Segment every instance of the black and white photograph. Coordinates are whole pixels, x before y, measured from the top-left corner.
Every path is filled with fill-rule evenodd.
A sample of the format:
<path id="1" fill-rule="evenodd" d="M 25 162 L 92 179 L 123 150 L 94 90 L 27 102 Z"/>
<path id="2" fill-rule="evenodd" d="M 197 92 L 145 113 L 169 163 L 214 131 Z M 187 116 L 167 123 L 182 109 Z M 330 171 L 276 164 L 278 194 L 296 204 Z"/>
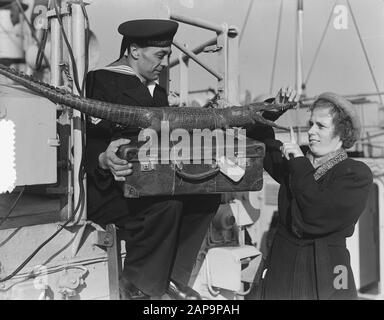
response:
<path id="1" fill-rule="evenodd" d="M 132 319 L 232 317 L 236 319 L 265 300 L 384 300 L 384 0 L 0 0 L 0 300 L 72 300 L 129 302 Z"/>

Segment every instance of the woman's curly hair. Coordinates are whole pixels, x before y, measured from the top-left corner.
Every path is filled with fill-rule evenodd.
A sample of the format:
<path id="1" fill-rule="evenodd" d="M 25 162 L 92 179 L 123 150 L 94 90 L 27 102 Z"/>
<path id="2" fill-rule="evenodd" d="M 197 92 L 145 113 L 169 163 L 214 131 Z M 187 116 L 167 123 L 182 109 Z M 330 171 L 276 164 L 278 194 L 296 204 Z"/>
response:
<path id="1" fill-rule="evenodd" d="M 329 101 L 321 99 L 318 99 L 310 108 L 310 112 L 317 108 L 329 108 L 333 119 L 334 129 L 333 136 L 339 136 L 342 142 L 342 146 L 344 149 L 348 149 L 352 147 L 358 139 L 360 134 L 359 129 L 354 127 L 351 117 L 341 108 Z"/>

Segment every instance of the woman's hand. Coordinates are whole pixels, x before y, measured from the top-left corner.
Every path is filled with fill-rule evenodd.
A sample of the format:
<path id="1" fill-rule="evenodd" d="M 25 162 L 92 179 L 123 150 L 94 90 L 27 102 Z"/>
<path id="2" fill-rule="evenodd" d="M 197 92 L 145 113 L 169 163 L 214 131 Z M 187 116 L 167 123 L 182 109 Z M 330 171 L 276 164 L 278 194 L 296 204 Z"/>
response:
<path id="1" fill-rule="evenodd" d="M 295 90 L 294 91 L 291 87 L 287 87 L 285 88 L 281 88 L 272 103 L 277 104 L 282 104 L 290 102 L 298 102 L 299 100 L 299 96 Z M 276 109 L 274 110 L 270 110 L 266 111 L 261 115 L 266 119 L 272 121 L 276 121 L 279 117 L 285 113 L 288 109 L 281 111 L 280 111 Z M 297 104 L 292 108 L 297 108 Z M 272 102 L 269 100 L 268 98 L 268 102 Z"/>
<path id="2" fill-rule="evenodd" d="M 291 102 L 298 102 L 300 97 L 299 96 L 297 93 L 292 87 L 289 86 L 285 88 L 281 88 L 278 92 L 277 97 L 276 95 L 274 103 L 279 104 L 281 104 Z"/>
<path id="3" fill-rule="evenodd" d="M 299 145 L 295 144 L 297 143 L 286 142 L 285 144 L 284 142 L 280 149 L 284 157 L 288 160 L 293 157 L 294 158 L 304 156 L 304 155 L 301 150 Z"/>
<path id="4" fill-rule="evenodd" d="M 109 169 L 114 176 L 116 181 L 125 181 L 125 176 L 132 174 L 132 164 L 127 161 L 120 158 L 116 155 L 118 148 L 122 145 L 129 144 L 130 140 L 128 139 L 119 139 L 111 142 L 108 147 L 104 152 L 99 155 L 99 165 L 102 169 L 107 170 Z"/>
<path id="5" fill-rule="evenodd" d="M 180 96 L 176 93 L 172 91 L 170 91 L 168 97 L 168 102 L 169 106 L 180 106 Z"/>
<path id="6" fill-rule="evenodd" d="M 290 142 L 286 142 L 280 147 L 280 151 L 282 152 L 283 157 L 284 157 L 288 160 L 293 157 L 294 158 L 304 156 L 303 152 L 302 152 L 300 147 L 297 143 L 295 138 L 295 134 L 291 126 L 290 128 Z"/>

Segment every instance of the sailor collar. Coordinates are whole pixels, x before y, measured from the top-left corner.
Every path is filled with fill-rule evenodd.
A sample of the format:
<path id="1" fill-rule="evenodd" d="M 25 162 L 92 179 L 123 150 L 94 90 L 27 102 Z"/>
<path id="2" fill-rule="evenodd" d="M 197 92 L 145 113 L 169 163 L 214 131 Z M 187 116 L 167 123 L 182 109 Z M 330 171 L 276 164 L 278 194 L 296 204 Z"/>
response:
<path id="1" fill-rule="evenodd" d="M 127 65 L 110 65 L 105 67 L 102 69 L 106 70 L 119 73 L 138 77 L 141 82 L 148 88 L 152 96 L 155 88 L 159 81 L 157 80 L 149 82 L 145 80 L 142 76 L 135 72 L 135 70 L 131 67 Z"/>

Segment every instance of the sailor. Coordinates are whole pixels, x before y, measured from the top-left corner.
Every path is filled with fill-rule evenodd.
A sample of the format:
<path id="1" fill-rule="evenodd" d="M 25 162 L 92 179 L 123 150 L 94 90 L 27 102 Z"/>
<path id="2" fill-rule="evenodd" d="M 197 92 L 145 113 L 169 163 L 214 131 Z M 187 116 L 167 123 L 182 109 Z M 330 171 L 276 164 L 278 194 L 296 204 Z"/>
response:
<path id="1" fill-rule="evenodd" d="M 161 297 L 165 292 L 173 299 L 200 299 L 200 295 L 187 285 L 197 256 L 210 223 L 220 204 L 221 196 L 214 194 L 183 196 L 158 196 L 130 199 L 124 198 L 117 181 L 124 181 L 126 176 L 132 174 L 132 164 L 115 156 L 119 146 L 137 139 L 138 131 L 119 127 L 108 121 L 96 119 L 87 122 L 86 167 L 88 186 L 88 217 L 102 226 L 113 222 L 119 228 L 126 246 L 126 256 L 120 280 L 120 292 L 123 299 L 148 299 L 152 297 Z M 168 106 L 167 93 L 158 83 L 160 73 L 167 67 L 170 54 L 172 40 L 178 28 L 178 24 L 174 21 L 145 19 L 123 22 L 117 30 L 123 36 L 119 58 L 104 68 L 89 72 L 87 76 L 87 97 L 113 103 L 147 107 L 161 107 Z"/>

